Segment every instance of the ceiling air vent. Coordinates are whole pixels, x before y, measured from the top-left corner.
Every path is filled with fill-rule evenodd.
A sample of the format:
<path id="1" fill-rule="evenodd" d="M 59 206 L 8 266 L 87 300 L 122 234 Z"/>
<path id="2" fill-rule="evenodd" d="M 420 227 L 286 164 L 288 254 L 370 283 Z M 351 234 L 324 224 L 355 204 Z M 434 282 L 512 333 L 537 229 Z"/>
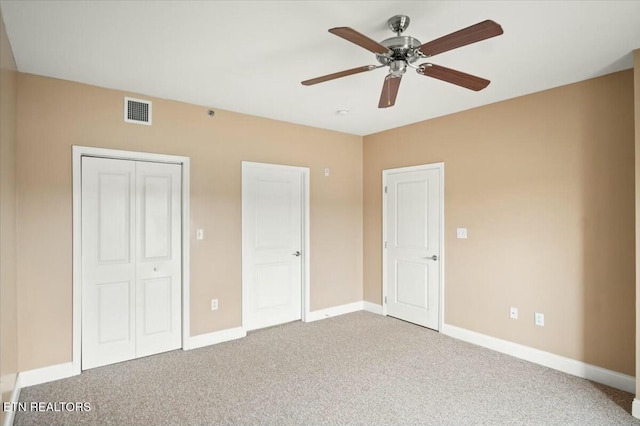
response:
<path id="1" fill-rule="evenodd" d="M 144 100 L 126 97 L 124 99 L 124 121 L 128 123 L 133 123 L 147 125 L 151 125 L 152 121 L 152 102 Z"/>

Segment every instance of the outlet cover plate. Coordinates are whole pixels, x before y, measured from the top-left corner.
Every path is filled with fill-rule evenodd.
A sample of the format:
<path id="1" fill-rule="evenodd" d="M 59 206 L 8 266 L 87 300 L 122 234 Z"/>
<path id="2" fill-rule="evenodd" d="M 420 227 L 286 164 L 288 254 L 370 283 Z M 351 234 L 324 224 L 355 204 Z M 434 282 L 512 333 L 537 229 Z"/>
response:
<path id="1" fill-rule="evenodd" d="M 218 299 L 212 299 L 211 302 L 211 310 L 213 311 L 218 310 Z"/>
<path id="2" fill-rule="evenodd" d="M 458 239 L 467 239 L 467 228 L 457 228 L 456 231 L 456 235 Z"/>
<path id="3" fill-rule="evenodd" d="M 514 307 L 511 307 L 510 310 L 510 318 L 513 319 L 518 319 L 518 308 Z"/>
<path id="4" fill-rule="evenodd" d="M 544 326 L 544 315 L 545 314 L 536 312 L 534 315 L 534 319 L 535 325 L 540 326 Z"/>

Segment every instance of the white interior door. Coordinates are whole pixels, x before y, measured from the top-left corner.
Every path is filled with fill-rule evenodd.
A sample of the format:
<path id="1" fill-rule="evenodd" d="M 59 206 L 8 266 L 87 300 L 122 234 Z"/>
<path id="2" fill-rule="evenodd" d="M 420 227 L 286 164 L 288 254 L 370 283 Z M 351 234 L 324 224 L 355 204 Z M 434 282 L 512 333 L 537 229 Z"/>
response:
<path id="1" fill-rule="evenodd" d="M 180 309 L 181 271 L 181 169 L 179 165 L 160 164 L 100 158 L 83 157 L 82 164 L 82 368 L 86 369 L 179 348 L 181 344 Z"/>
<path id="2" fill-rule="evenodd" d="M 385 268 L 386 278 L 387 314 L 414 323 L 437 330 L 439 329 L 440 274 L 441 250 L 440 244 L 441 226 L 441 181 L 440 168 L 412 168 L 408 170 L 386 171 L 386 263 Z"/>
<path id="3" fill-rule="evenodd" d="M 302 301 L 302 236 L 303 215 L 302 204 L 302 171 L 294 167 L 250 164 L 243 164 L 242 190 L 243 204 L 243 325 L 248 330 L 258 329 L 301 319 Z"/>

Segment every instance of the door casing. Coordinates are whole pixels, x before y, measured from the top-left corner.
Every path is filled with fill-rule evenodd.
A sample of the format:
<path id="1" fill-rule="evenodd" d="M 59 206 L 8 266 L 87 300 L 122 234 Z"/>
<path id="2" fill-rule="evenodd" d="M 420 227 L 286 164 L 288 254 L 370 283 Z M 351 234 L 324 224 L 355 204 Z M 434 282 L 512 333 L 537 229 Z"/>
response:
<path id="1" fill-rule="evenodd" d="M 444 204 L 444 192 L 445 188 L 444 177 L 444 162 L 382 170 L 382 225 L 383 229 L 382 236 L 382 279 L 383 283 L 382 294 L 382 307 L 383 315 L 387 317 L 387 305 L 386 301 L 387 295 L 387 251 L 384 244 L 387 240 L 387 200 L 385 188 L 387 187 L 387 176 L 392 173 L 418 171 L 438 169 L 440 177 L 440 215 L 441 219 L 439 233 L 441 251 L 439 268 L 440 278 L 440 284 L 439 314 L 438 323 L 440 332 L 444 323 L 445 272 L 445 246 L 444 231 L 445 227 Z"/>
<path id="2" fill-rule="evenodd" d="M 242 174 L 244 180 L 244 172 L 247 167 L 261 167 L 267 169 L 294 170 L 299 171 L 302 175 L 302 224 L 302 245 L 303 249 L 302 272 L 302 304 L 301 320 L 306 323 L 310 313 L 310 208 L 310 195 L 309 168 L 303 167 L 244 161 L 242 163 Z M 248 269 L 243 249 L 242 262 L 242 328 L 246 325 L 247 300 L 246 299 L 248 278 L 247 280 Z M 248 219 L 245 214 L 246 210 L 245 206 L 248 201 L 242 193 L 242 215 L 243 247 L 244 245 L 245 224 Z"/>
<path id="3" fill-rule="evenodd" d="M 72 304 L 72 368 L 73 374 L 81 374 L 81 341 L 82 283 L 82 265 L 81 258 L 82 254 L 81 215 L 81 160 L 83 156 L 88 156 L 112 159 L 143 161 L 178 164 L 182 165 L 182 242 L 182 349 L 189 349 L 188 341 L 190 334 L 190 269 L 190 234 L 189 230 L 190 182 L 190 157 L 150 153 L 97 148 L 73 145 L 72 150 L 72 186 L 73 201 L 72 236 L 73 241 Z"/>

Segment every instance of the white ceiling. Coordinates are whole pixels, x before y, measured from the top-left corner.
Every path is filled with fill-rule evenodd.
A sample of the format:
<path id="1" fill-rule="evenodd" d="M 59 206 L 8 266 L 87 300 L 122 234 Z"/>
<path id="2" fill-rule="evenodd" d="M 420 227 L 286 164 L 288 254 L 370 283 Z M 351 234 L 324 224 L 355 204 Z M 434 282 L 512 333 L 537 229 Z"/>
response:
<path id="1" fill-rule="evenodd" d="M 18 67 L 20 71 L 281 120 L 360 135 L 372 133 L 595 77 L 632 67 L 632 50 L 640 48 L 640 1 L 444 1 L 438 2 L 368 1 L 1 1 L 0 6 Z M 403 77 L 395 108 L 376 108 L 386 70 L 380 69 L 308 87 L 299 84 L 303 80 L 359 66 L 377 63 L 372 53 L 327 32 L 331 27 L 348 26 L 378 41 L 393 36 L 385 21 L 395 14 L 409 14 L 412 23 L 405 33 L 425 42 L 489 18 L 503 25 L 504 35 L 435 56 L 429 61 L 492 80 L 485 91 L 475 92 L 417 74 L 411 70 Z M 335 111 L 346 108 L 351 112 L 344 117 Z"/>

